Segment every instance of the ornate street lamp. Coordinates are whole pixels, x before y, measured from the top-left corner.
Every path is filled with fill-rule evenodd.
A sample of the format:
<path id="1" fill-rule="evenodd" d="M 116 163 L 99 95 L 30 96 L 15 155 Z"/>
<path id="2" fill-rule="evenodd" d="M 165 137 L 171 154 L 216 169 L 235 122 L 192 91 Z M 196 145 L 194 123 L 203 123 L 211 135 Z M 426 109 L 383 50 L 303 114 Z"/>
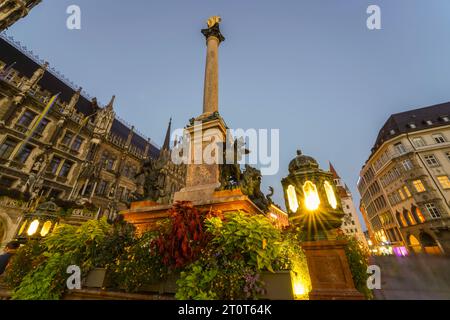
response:
<path id="1" fill-rule="evenodd" d="M 357 299 L 364 299 L 363 295 L 356 290 L 353 281 L 345 251 L 347 240 L 336 240 L 337 230 L 341 225 L 344 214 L 340 199 L 337 195 L 332 173 L 320 170 L 318 163 L 314 158 L 304 155 L 298 150 L 297 157 L 293 159 L 289 165 L 289 175 L 282 180 L 286 204 L 289 213 L 293 224 L 299 226 L 306 234 L 307 239 L 301 243 L 306 257 L 311 280 L 312 291 L 308 294 L 311 300 Z"/>
<path id="2" fill-rule="evenodd" d="M 297 151 L 297 156 L 289 163 L 289 175 L 281 181 L 282 183 L 285 195 L 286 206 L 292 222 L 306 232 L 308 240 L 316 240 L 333 239 L 335 235 L 333 231 L 341 226 L 344 215 L 340 199 L 337 195 L 337 192 L 332 173 L 321 170 L 316 160 L 310 156 L 303 155 L 301 151 Z"/>
<path id="3" fill-rule="evenodd" d="M 40 240 L 50 234 L 54 229 L 57 225 L 59 221 L 59 213 L 60 209 L 55 203 L 50 201 L 40 204 L 35 211 L 25 213 L 16 235 L 17 241 L 24 243 L 30 240 Z"/>

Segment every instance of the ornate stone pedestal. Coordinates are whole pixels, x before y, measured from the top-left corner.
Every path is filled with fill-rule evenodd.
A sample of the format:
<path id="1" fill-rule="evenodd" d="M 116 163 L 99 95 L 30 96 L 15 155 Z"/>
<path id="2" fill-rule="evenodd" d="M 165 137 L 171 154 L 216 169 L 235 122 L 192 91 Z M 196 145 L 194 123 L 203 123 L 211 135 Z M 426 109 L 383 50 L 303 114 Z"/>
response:
<path id="1" fill-rule="evenodd" d="M 306 242 L 302 244 L 307 260 L 311 280 L 312 290 L 309 294 L 310 300 L 364 300 L 364 296 L 359 292 L 355 288 L 351 273 L 345 253 L 345 249 L 346 241 L 330 240 L 316 241 Z"/>
<path id="2" fill-rule="evenodd" d="M 238 189 L 235 190 L 219 191 L 208 194 L 206 198 L 202 200 L 192 201 L 195 206 L 201 210 L 221 211 L 222 213 L 237 211 L 245 212 L 249 214 L 263 214 L 263 212 L 246 196 Z M 134 225 L 137 229 L 138 233 L 142 233 L 146 231 L 153 230 L 157 228 L 159 222 L 167 218 L 172 205 L 162 205 L 149 201 L 133 202 L 129 210 L 127 210 L 120 213 L 123 214 L 126 221 Z"/>

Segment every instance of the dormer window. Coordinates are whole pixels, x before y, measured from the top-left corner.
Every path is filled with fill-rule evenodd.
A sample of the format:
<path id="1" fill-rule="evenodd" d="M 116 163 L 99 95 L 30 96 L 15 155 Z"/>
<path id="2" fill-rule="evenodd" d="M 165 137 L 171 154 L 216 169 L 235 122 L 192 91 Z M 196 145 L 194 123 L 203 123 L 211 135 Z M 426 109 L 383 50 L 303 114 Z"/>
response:
<path id="1" fill-rule="evenodd" d="M 391 131 L 390 129 L 390 135 L 395 135 L 396 131 L 392 129 Z"/>
<path id="2" fill-rule="evenodd" d="M 430 120 L 426 120 L 425 123 L 428 125 L 432 125 L 433 123 L 434 122 Z"/>
<path id="3" fill-rule="evenodd" d="M 416 124 L 414 123 L 410 123 L 409 125 L 408 123 L 408 128 L 413 129 L 417 128 L 416 127 Z"/>
<path id="4" fill-rule="evenodd" d="M 443 116 L 441 117 L 442 121 L 447 122 L 449 122 L 450 120 L 450 118 L 447 116 Z"/>

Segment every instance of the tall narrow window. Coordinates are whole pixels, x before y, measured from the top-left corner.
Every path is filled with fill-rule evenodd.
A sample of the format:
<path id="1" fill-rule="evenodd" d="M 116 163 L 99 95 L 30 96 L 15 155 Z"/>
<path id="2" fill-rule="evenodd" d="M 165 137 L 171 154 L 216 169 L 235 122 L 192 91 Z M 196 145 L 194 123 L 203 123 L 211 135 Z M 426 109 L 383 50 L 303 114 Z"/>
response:
<path id="1" fill-rule="evenodd" d="M 30 145 L 23 146 L 17 157 L 17 159 L 20 163 L 24 164 L 26 162 L 34 148 L 34 147 Z"/>
<path id="2" fill-rule="evenodd" d="M 67 131 L 63 138 L 61 143 L 63 144 L 61 145 L 69 146 L 72 140 L 73 136 L 74 136 L 72 132 L 68 131 Z"/>
<path id="3" fill-rule="evenodd" d="M 53 174 L 54 175 L 56 175 L 57 171 L 62 160 L 58 157 L 53 157 L 53 158 L 50 164 L 49 168 L 49 172 Z"/>
<path id="4" fill-rule="evenodd" d="M 403 187 L 403 189 L 405 194 L 407 198 L 410 198 L 412 196 L 411 193 L 406 185 Z"/>
<path id="5" fill-rule="evenodd" d="M 66 160 L 62 166 L 60 172 L 59 171 L 59 176 L 62 177 L 67 178 L 70 172 L 73 165 L 73 163 L 69 161 Z"/>
<path id="6" fill-rule="evenodd" d="M 30 128 L 29 127 L 36 116 L 36 113 L 32 112 L 33 111 L 26 110 L 23 114 L 19 119 L 17 123 L 19 125 L 26 128 Z"/>
<path id="7" fill-rule="evenodd" d="M 402 161 L 402 165 L 405 171 L 408 171 L 413 169 L 414 167 L 412 161 L 408 159 Z"/>
<path id="8" fill-rule="evenodd" d="M 0 158 L 7 159 L 9 159 L 17 144 L 17 142 L 9 138 L 7 138 L 0 147 Z"/>
<path id="9" fill-rule="evenodd" d="M 72 144 L 71 149 L 75 151 L 79 151 L 84 140 L 81 137 L 77 136 L 74 140 L 74 142 Z"/>
<path id="10" fill-rule="evenodd" d="M 42 120 L 37 127 L 34 134 L 37 135 L 42 135 L 44 131 L 48 125 L 49 124 L 49 120 L 45 119 L 42 119 Z"/>

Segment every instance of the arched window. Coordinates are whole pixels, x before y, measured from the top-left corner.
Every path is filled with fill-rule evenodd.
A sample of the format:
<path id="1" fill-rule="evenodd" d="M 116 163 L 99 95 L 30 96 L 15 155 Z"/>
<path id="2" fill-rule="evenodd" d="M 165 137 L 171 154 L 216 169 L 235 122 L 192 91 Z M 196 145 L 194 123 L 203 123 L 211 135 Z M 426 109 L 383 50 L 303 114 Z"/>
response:
<path id="1" fill-rule="evenodd" d="M 404 215 L 397 211 L 396 213 L 397 217 L 397 219 L 402 227 L 407 227 L 408 225 L 408 224 L 404 216 Z"/>
<path id="2" fill-rule="evenodd" d="M 411 213 L 412 211 L 416 219 L 419 223 L 424 223 L 426 220 L 423 214 L 419 208 L 413 205 L 411 207 Z"/>
<path id="3" fill-rule="evenodd" d="M 318 209 L 320 204 L 320 200 L 316 185 L 310 181 L 306 181 L 304 185 L 303 184 L 304 199 L 306 208 L 311 211 L 314 211 Z"/>
<path id="4" fill-rule="evenodd" d="M 413 214 L 409 211 L 405 209 L 403 212 L 403 213 L 408 219 L 410 225 L 416 225 L 417 223 L 415 219 L 414 218 Z"/>

